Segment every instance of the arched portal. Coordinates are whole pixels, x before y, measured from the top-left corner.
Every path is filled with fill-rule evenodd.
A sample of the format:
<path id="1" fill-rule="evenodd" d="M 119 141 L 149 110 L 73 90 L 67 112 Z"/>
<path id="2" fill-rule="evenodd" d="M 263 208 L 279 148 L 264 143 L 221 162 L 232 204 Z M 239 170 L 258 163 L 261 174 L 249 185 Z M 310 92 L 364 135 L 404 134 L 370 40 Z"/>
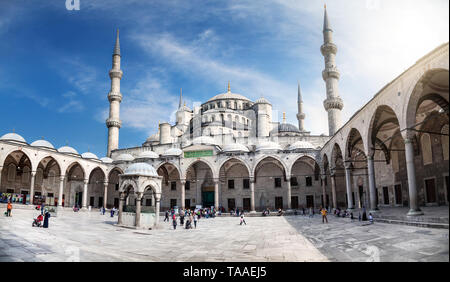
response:
<path id="1" fill-rule="evenodd" d="M 316 161 L 312 157 L 306 156 L 298 157 L 293 164 L 291 170 L 291 176 L 290 180 L 291 186 L 291 209 L 306 208 L 317 208 L 324 205 L 322 197 L 322 193 L 320 177 L 320 168 Z"/>
<path id="2" fill-rule="evenodd" d="M 350 165 L 352 181 L 352 196 L 355 200 L 354 204 L 356 208 L 362 209 L 361 208 L 369 206 L 369 194 L 367 165 L 367 158 L 364 146 L 363 139 L 360 133 L 356 128 L 352 128 L 349 133 L 347 138 L 346 147 L 346 151 L 347 161 Z"/>
<path id="3" fill-rule="evenodd" d="M 243 210 L 247 212 L 251 211 L 251 197 L 252 197 L 250 189 L 250 172 L 248 166 L 240 160 L 236 158 L 230 158 L 222 164 L 219 170 L 219 177 L 221 185 L 221 189 L 219 193 L 220 196 L 219 201 L 219 207 L 222 207 L 228 211 L 236 209 Z"/>
<path id="4" fill-rule="evenodd" d="M 124 173 L 123 172 L 120 168 L 116 167 L 109 172 L 108 178 L 107 189 L 106 204 L 106 208 L 114 208 L 112 207 L 118 208 L 119 206 L 120 199 L 119 186 L 119 175 Z"/>
<path id="5" fill-rule="evenodd" d="M 1 173 L 2 173 L 1 177 L 0 190 L 2 201 L 8 201 L 8 199 L 13 202 L 26 204 L 29 200 L 31 181 L 31 175 L 32 165 L 30 159 L 26 153 L 20 150 L 18 150 L 10 153 L 5 159 Z"/>
<path id="6" fill-rule="evenodd" d="M 255 188 L 255 201 L 256 209 L 263 210 L 267 208 L 274 210 L 279 208 L 284 209 L 288 209 L 287 190 L 287 182 L 285 165 L 279 160 L 273 157 L 265 157 L 257 163 L 254 170 Z"/>
<path id="7" fill-rule="evenodd" d="M 173 209 L 176 206 L 181 207 L 181 184 L 181 174 L 177 167 L 173 163 L 167 162 L 160 165 L 157 170 L 158 175 L 163 177 L 162 184 L 161 210 Z M 188 183 L 186 191 L 190 195 L 190 187 Z"/>
<path id="8" fill-rule="evenodd" d="M 189 181 L 190 189 L 194 189 L 196 196 L 196 201 L 191 201 L 191 205 L 195 202 L 196 205 L 201 205 L 206 208 L 210 208 L 211 206 L 215 206 L 215 196 L 216 185 L 218 185 L 218 179 L 214 179 L 213 169 L 204 161 L 198 160 L 189 166 L 186 171 L 186 182 Z M 189 199 L 187 195 L 185 199 Z M 188 194 L 193 196 L 193 193 Z"/>
<path id="9" fill-rule="evenodd" d="M 42 159 L 39 163 L 36 172 L 34 188 L 34 195 L 33 204 L 40 204 L 44 203 L 48 206 L 57 206 L 58 204 L 61 182 L 65 180 L 61 178 L 61 170 L 60 166 L 56 160 L 53 157 L 49 156 Z M 65 205 L 65 192 L 63 189 L 63 194 L 61 198 L 62 202 L 62 205 Z"/>
<path id="10" fill-rule="evenodd" d="M 89 201 L 88 205 L 92 207 L 99 208 L 103 207 L 104 203 L 104 196 L 105 190 L 104 192 L 105 182 L 105 175 L 102 169 L 98 167 L 91 171 L 89 178 L 88 187 L 88 201 Z"/>
<path id="11" fill-rule="evenodd" d="M 87 183 L 86 174 L 83 168 L 78 162 L 73 162 L 75 163 L 70 164 L 67 169 L 65 174 L 66 176 L 67 186 L 69 198 L 67 199 L 70 206 L 76 206 L 79 208 L 83 207 L 83 199 L 86 199 L 87 195 L 85 195 L 87 192 L 84 188 Z"/>

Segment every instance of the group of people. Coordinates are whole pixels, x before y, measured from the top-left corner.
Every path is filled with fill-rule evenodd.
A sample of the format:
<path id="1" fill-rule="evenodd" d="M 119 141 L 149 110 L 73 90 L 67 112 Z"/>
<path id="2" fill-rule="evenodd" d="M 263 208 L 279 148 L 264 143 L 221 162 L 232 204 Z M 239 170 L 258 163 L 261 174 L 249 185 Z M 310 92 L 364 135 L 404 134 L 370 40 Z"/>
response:
<path id="1" fill-rule="evenodd" d="M 212 213 L 214 218 L 215 214 L 215 210 L 214 212 L 208 212 L 204 210 L 200 210 L 194 211 L 193 211 L 189 209 L 185 210 L 180 210 L 178 214 L 179 216 L 180 225 L 185 227 L 185 229 L 192 229 L 192 224 L 194 224 L 194 228 L 198 227 L 197 226 L 197 223 L 202 216 L 206 218 L 210 217 Z M 178 224 L 178 221 L 176 215 L 175 210 L 171 209 L 173 210 L 167 211 L 165 213 L 165 217 L 164 222 L 169 222 L 169 215 L 170 215 L 172 219 L 172 224 L 175 231 Z"/>
<path id="2" fill-rule="evenodd" d="M 39 227 L 48 228 L 49 226 L 49 219 L 51 216 L 50 211 L 49 213 L 48 207 L 47 209 L 43 203 L 42 205 L 38 205 L 34 208 L 37 210 L 40 210 L 40 214 L 34 219 L 33 220 L 32 226 L 35 227 Z"/>

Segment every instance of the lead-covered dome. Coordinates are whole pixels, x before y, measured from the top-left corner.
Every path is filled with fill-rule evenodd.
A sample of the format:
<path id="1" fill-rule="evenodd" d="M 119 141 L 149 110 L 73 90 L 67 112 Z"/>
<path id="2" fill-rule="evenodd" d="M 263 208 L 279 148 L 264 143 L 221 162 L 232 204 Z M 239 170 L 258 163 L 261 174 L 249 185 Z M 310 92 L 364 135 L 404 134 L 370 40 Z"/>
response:
<path id="1" fill-rule="evenodd" d="M 113 160 L 118 161 L 133 161 L 134 159 L 134 158 L 131 154 L 125 153 L 119 155 Z"/>
<path id="2" fill-rule="evenodd" d="M 155 159 L 159 158 L 159 155 L 156 153 L 152 151 L 144 151 L 140 153 L 139 154 L 136 158 L 137 159 Z"/>
<path id="3" fill-rule="evenodd" d="M 310 142 L 304 141 L 297 141 L 289 146 L 288 150 L 305 149 L 314 149 L 314 147 Z"/>
<path id="4" fill-rule="evenodd" d="M 278 127 L 278 131 L 279 133 L 286 132 L 291 132 L 300 133 L 300 131 L 295 125 L 288 123 L 280 123 Z"/>
<path id="5" fill-rule="evenodd" d="M 61 153 L 72 154 L 78 155 L 79 153 L 73 148 L 69 146 L 63 146 L 56 150 Z"/>
<path id="6" fill-rule="evenodd" d="M 200 136 L 193 139 L 192 143 L 196 145 L 202 144 L 209 145 L 217 145 L 217 143 L 212 137 L 206 136 Z"/>
<path id="7" fill-rule="evenodd" d="M 111 164 L 113 161 L 114 160 L 108 157 L 102 157 L 100 160 L 104 163 Z"/>
<path id="8" fill-rule="evenodd" d="M 225 99 L 228 100 L 233 99 L 250 101 L 251 100 L 244 96 L 243 95 L 230 92 L 225 93 L 219 94 L 213 97 L 206 102 L 210 102 L 216 100 L 221 100 Z"/>
<path id="9" fill-rule="evenodd" d="M 261 97 L 255 101 L 255 104 L 268 104 L 272 105 L 271 104 L 268 100 L 263 97 Z"/>
<path id="10" fill-rule="evenodd" d="M 249 152 L 249 150 L 245 145 L 237 143 L 232 143 L 224 145 L 222 151 L 226 153 L 241 152 Z"/>
<path id="11" fill-rule="evenodd" d="M 49 142 L 45 140 L 37 140 L 33 142 L 29 145 L 36 147 L 39 147 L 51 149 L 55 149 L 53 145 Z"/>
<path id="12" fill-rule="evenodd" d="M 154 167 L 146 163 L 136 163 L 132 164 L 125 170 L 124 175 L 132 175 L 151 176 L 158 176 L 157 172 Z"/>
<path id="13" fill-rule="evenodd" d="M 90 152 L 86 152 L 82 154 L 81 153 L 81 157 L 85 159 L 94 159 L 98 160 L 98 157 L 94 154 Z"/>
<path id="14" fill-rule="evenodd" d="M 281 146 L 278 144 L 274 142 L 270 141 L 265 141 L 267 142 L 263 142 L 257 145 L 255 150 L 256 152 L 261 151 L 277 151 L 282 150 Z"/>
<path id="15" fill-rule="evenodd" d="M 184 152 L 181 149 L 177 148 L 171 148 L 167 150 L 161 155 L 164 156 L 168 157 L 171 156 L 179 156 Z"/>
<path id="16" fill-rule="evenodd" d="M 23 137 L 18 134 L 14 133 L 6 133 L 8 134 L 4 134 L 1 138 L 0 136 L 0 140 L 16 142 L 22 143 L 26 143 L 26 141 Z"/>

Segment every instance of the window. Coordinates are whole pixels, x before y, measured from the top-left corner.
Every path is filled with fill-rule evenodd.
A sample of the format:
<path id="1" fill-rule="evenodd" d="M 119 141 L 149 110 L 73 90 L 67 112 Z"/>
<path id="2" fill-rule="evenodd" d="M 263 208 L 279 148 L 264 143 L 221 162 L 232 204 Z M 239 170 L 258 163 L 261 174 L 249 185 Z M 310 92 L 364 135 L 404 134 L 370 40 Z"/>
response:
<path id="1" fill-rule="evenodd" d="M 298 182 L 297 177 L 291 177 L 290 182 L 292 187 L 293 186 L 298 186 Z"/>
<path id="2" fill-rule="evenodd" d="M 146 198 L 145 205 L 148 206 L 152 206 L 152 200 L 153 199 L 149 198 L 147 200 Z"/>
<path id="3" fill-rule="evenodd" d="M 250 180 L 248 179 L 243 179 L 243 188 L 245 189 L 249 189 L 250 187 Z"/>
<path id="4" fill-rule="evenodd" d="M 251 199 L 252 198 L 243 198 L 243 209 L 247 211 L 249 211 L 251 207 L 250 203 Z"/>
<path id="5" fill-rule="evenodd" d="M 186 181 L 185 186 L 185 190 L 190 190 L 190 181 Z"/>
<path id="6" fill-rule="evenodd" d="M 291 199 L 291 208 L 294 209 L 298 209 L 298 196 L 292 196 Z"/>
<path id="7" fill-rule="evenodd" d="M 275 197 L 275 209 L 282 209 L 283 207 L 283 198 L 281 197 Z"/>
<path id="8" fill-rule="evenodd" d="M 171 183 L 171 188 L 172 192 L 174 190 L 176 190 L 176 183 L 177 182 L 173 181 Z"/>
<path id="9" fill-rule="evenodd" d="M 280 188 L 281 186 L 281 178 L 276 178 L 274 179 L 275 183 L 275 188 Z"/>
<path id="10" fill-rule="evenodd" d="M 93 207 L 95 204 L 95 198 L 94 197 L 90 197 L 90 204 L 89 205 Z"/>
<path id="11" fill-rule="evenodd" d="M 115 184 L 115 191 L 118 191 L 119 189 L 119 184 L 117 184 L 119 183 Z"/>
<path id="12" fill-rule="evenodd" d="M 234 184 L 234 180 L 230 179 L 232 180 L 228 180 L 228 189 L 234 189 L 235 188 Z"/>
<path id="13" fill-rule="evenodd" d="M 177 204 L 177 199 L 170 199 L 170 207 L 171 209 L 175 207 Z"/>
<path id="14" fill-rule="evenodd" d="M 402 205 L 402 195 L 401 186 L 402 185 L 398 184 L 394 186 L 395 192 L 395 201 L 397 205 Z"/>
<path id="15" fill-rule="evenodd" d="M 383 187 L 383 196 L 384 204 L 387 205 L 389 204 L 389 192 L 388 187 Z"/>
<path id="16" fill-rule="evenodd" d="M 191 207 L 190 200 L 191 199 L 185 199 L 185 208 L 190 208 Z"/>
<path id="17" fill-rule="evenodd" d="M 236 209 L 235 208 L 235 200 L 233 197 L 232 199 L 228 199 L 228 207 L 229 211 L 232 210 Z"/>
<path id="18" fill-rule="evenodd" d="M 312 186 L 312 177 L 308 176 L 306 178 L 306 186 Z"/>

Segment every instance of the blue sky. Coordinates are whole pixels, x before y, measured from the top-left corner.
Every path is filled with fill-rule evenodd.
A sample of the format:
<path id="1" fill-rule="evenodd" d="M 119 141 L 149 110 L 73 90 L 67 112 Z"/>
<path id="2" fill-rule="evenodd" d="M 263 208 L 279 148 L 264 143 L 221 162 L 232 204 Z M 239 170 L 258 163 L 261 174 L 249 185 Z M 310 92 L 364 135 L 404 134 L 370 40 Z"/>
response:
<path id="1" fill-rule="evenodd" d="M 33 1 L 19 0 L 0 0 L 0 135 L 15 130 L 30 143 L 43 137 L 58 147 L 68 144 L 82 153 L 89 150 L 101 157 L 106 154 L 107 132 L 105 121 L 108 110 L 107 94 L 110 88 L 109 72 L 116 28 L 120 29 L 123 77 L 121 85 L 123 96 L 121 111 L 120 147 L 140 146 L 157 128 L 158 120 L 174 121 L 171 115 L 177 108 L 180 87 L 189 107 L 195 102 L 203 102 L 215 95 L 226 91 L 227 81 L 231 80 L 231 90 L 255 100 L 262 96 L 272 102 L 278 118 L 286 111 L 288 121 L 295 124 L 297 80 L 300 80 L 306 115 L 306 128 L 314 134 L 327 133 L 327 117 L 322 103 L 325 98 L 325 85 L 320 75 L 325 65 L 319 49 L 322 43 L 323 1 L 278 0 L 268 1 L 233 0 L 229 1 L 198 1 L 80 0 L 80 10 L 67 11 L 64 0 Z M 340 94 L 344 101 L 343 118 L 345 122 L 380 89 L 425 54 L 444 42 L 448 42 L 449 25 L 448 0 L 421 1 L 417 0 L 331 0 L 326 2 L 335 42 L 338 46 L 337 67 L 341 71 Z"/>

